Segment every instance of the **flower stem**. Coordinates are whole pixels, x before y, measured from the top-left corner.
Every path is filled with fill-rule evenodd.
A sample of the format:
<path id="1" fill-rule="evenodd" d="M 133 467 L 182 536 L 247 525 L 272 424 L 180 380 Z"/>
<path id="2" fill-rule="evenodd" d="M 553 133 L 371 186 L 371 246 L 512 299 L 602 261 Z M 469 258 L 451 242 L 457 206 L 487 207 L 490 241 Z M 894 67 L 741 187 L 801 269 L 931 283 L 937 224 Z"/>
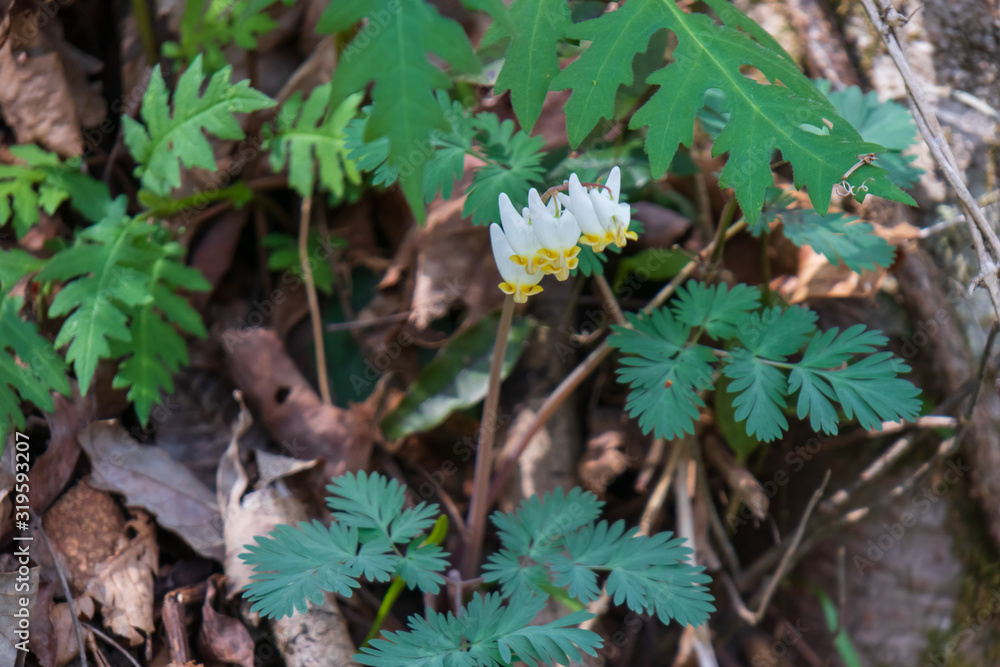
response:
<path id="1" fill-rule="evenodd" d="M 504 301 L 491 361 L 489 381 L 480 427 L 473 483 L 473 489 L 466 526 L 462 571 L 464 579 L 472 579 L 477 575 L 485 530 L 486 515 L 488 508 L 488 494 L 490 478 L 493 465 L 493 449 L 496 432 L 499 425 L 498 412 L 502 365 L 505 357 L 508 336 L 510 331 L 514 312 L 514 299 L 509 294 Z"/>
<path id="2" fill-rule="evenodd" d="M 315 347 L 319 389 L 324 405 L 332 405 L 332 399 L 328 379 L 323 334 L 323 325 L 319 304 L 308 253 L 308 241 L 311 212 L 312 196 L 302 198 L 298 246 L 301 269 L 306 287 L 307 298 L 312 326 Z"/>

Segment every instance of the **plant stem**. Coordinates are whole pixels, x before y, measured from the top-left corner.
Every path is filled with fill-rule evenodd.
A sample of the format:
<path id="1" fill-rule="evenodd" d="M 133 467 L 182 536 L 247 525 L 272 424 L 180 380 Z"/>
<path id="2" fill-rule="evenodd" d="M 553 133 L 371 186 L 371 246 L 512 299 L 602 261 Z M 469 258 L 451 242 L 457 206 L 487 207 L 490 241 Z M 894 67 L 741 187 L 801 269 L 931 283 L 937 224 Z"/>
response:
<path id="1" fill-rule="evenodd" d="M 142 43 L 147 66 L 154 67 L 158 62 L 158 46 L 156 42 L 155 33 L 147 0 L 131 0 L 132 7 L 136 22 L 137 29 Z"/>
<path id="2" fill-rule="evenodd" d="M 316 353 L 316 359 L 319 389 L 324 404 L 332 406 L 332 399 L 329 387 L 323 335 L 323 326 L 318 299 L 308 254 L 308 239 L 312 200 L 312 196 L 303 198 L 301 206 L 300 226 L 298 244 L 300 263 L 305 284 Z"/>
<path id="3" fill-rule="evenodd" d="M 488 494 L 493 463 L 493 449 L 496 431 L 498 426 L 498 409 L 502 367 L 506 351 L 507 341 L 513 318 L 515 304 L 512 296 L 508 295 L 504 302 L 491 361 L 489 381 L 479 433 L 476 462 L 473 483 L 473 491 L 466 523 L 467 528 L 465 538 L 462 573 L 465 579 L 473 579 L 477 574 L 485 530 L 486 513 L 489 506 Z"/>
<path id="4" fill-rule="evenodd" d="M 613 349 L 605 341 L 591 352 L 556 388 L 543 403 L 537 412 L 535 418 L 520 436 L 511 453 L 506 459 L 490 485 L 488 500 L 488 504 L 492 504 L 515 467 L 520 456 L 527 447 L 531 439 L 584 379 L 598 367 Z M 747 225 L 743 219 L 722 232 L 678 273 L 650 302 L 642 311 L 646 314 L 659 307 L 674 293 L 679 286 L 693 274 L 699 263 L 711 256 L 716 247 L 744 229 Z"/>

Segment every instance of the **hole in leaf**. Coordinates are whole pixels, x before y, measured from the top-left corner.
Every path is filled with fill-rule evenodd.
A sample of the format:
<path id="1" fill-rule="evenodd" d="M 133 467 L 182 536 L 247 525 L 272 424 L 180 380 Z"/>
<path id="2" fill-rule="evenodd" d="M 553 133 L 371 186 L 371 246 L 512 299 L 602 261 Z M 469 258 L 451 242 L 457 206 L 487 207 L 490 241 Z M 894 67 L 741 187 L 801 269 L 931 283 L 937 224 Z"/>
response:
<path id="1" fill-rule="evenodd" d="M 285 386 L 281 386 L 275 391 L 274 400 L 279 404 L 283 404 L 287 399 L 290 393 L 290 389 Z"/>

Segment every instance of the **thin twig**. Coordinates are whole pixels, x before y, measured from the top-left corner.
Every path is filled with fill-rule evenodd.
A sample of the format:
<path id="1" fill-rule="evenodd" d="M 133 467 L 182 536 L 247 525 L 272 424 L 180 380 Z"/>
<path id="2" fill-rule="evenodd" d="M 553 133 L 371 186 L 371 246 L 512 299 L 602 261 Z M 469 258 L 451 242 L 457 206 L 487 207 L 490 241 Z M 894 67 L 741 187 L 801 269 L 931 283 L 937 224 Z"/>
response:
<path id="1" fill-rule="evenodd" d="M 558 408 L 593 371 L 597 369 L 612 350 L 606 341 L 591 352 L 554 390 L 539 408 L 533 421 L 522 434 L 490 484 L 488 504 L 492 504 L 516 466 L 517 461 L 527 447 L 533 437 Z M 681 284 L 693 274 L 698 265 L 711 256 L 719 243 L 718 237 L 694 258 L 686 264 L 676 276 L 644 307 L 642 312 L 646 314 L 665 303 Z M 727 241 L 746 227 L 746 220 L 740 220 L 726 231 L 723 238 Z"/>
<path id="2" fill-rule="evenodd" d="M 933 109 L 925 97 L 921 83 L 912 70 L 899 42 L 895 26 L 902 18 L 888 0 L 878 0 L 878 7 L 873 0 L 861 0 L 863 5 L 873 25 L 883 38 L 890 56 L 904 80 L 914 113 L 914 118 L 923 137 L 949 183 L 955 191 L 968 219 L 980 265 L 980 273 L 972 287 L 981 282 L 987 289 L 996 315 L 1000 321 L 1000 281 L 997 274 L 1000 255 L 1000 240 L 965 183 Z"/>
<path id="3" fill-rule="evenodd" d="M 493 466 L 493 447 L 498 424 L 498 410 L 501 379 L 501 372 L 506 351 L 507 341 L 513 318 L 515 305 L 513 296 L 509 295 L 504 300 L 490 367 L 489 382 L 480 426 L 473 483 L 473 491 L 467 518 L 463 557 L 463 572 L 466 579 L 474 579 L 478 570 L 485 528 L 487 510 L 491 503 L 488 498 L 489 482 Z"/>
<path id="4" fill-rule="evenodd" d="M 674 489 L 677 519 L 677 537 L 685 538 L 691 550 L 688 559 L 691 565 L 697 565 L 697 546 L 692 505 L 692 491 L 691 466 L 696 464 L 690 453 L 690 448 L 696 446 L 693 436 L 687 436 L 676 442 L 675 447 L 681 452 L 676 470 L 676 482 Z M 692 641 L 692 647 L 697 657 L 698 664 L 702 667 L 719 667 L 717 662 L 707 623 L 695 628 L 687 627 L 685 631 Z"/>
<path id="5" fill-rule="evenodd" d="M 827 470 L 821 485 L 813 494 L 800 521 L 795 533 L 774 574 L 765 588 L 757 611 L 754 615 L 754 619 L 750 624 L 756 626 L 763 617 L 767 607 L 776 590 L 778 585 L 790 568 L 795 554 L 803 538 L 808 520 L 823 494 L 831 476 L 831 471 Z"/>
<path id="6" fill-rule="evenodd" d="M 80 653 L 80 658 L 82 667 L 87 667 L 88 665 L 81 626 L 78 616 L 72 593 L 67 580 L 62 566 L 48 538 L 42 527 L 40 522 L 36 522 L 35 527 L 50 554 L 64 591 L 66 596 L 69 609 L 73 622 L 74 629 Z"/>
<path id="7" fill-rule="evenodd" d="M 85 626 L 96 636 L 100 638 L 111 647 L 114 648 L 124 655 L 129 662 L 136 667 L 141 667 L 140 663 L 129 653 L 109 636 L 91 624 L 86 623 Z"/>
<path id="8" fill-rule="evenodd" d="M 298 245 L 300 260 L 300 264 L 306 289 L 307 299 L 309 308 L 315 347 L 319 389 L 324 404 L 329 405 L 333 404 L 327 371 L 323 332 L 323 326 L 317 293 L 308 254 L 308 240 L 311 212 L 312 196 L 302 198 Z"/>
<path id="9" fill-rule="evenodd" d="M 594 274 L 595 281 L 604 299 L 604 304 L 611 312 L 613 318 L 619 325 L 627 325 L 627 321 L 622 310 L 615 294 L 607 280 L 603 274 Z"/>

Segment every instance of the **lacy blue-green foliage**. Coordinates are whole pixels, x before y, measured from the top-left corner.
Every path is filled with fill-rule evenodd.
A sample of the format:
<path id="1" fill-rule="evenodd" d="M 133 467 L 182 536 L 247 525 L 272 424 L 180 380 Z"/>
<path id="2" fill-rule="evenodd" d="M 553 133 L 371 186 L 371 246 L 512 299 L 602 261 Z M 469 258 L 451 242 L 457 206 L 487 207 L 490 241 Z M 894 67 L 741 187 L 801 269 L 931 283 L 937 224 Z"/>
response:
<path id="1" fill-rule="evenodd" d="M 161 48 L 164 56 L 182 61 L 187 64 L 192 62 L 201 54 L 204 58 L 206 70 L 213 72 L 226 65 L 224 49 L 234 43 L 242 49 L 248 50 L 257 49 L 258 39 L 275 28 L 278 24 L 266 13 L 278 0 L 187 0 L 180 23 L 180 42 L 166 41 Z M 295 0 L 281 0 L 286 5 L 292 5 Z"/>
<path id="2" fill-rule="evenodd" d="M 883 146 L 886 150 L 878 156 L 878 164 L 887 170 L 889 178 L 902 188 L 911 188 L 918 182 L 923 170 L 910 164 L 916 159 L 916 155 L 902 155 L 904 151 L 914 145 L 917 139 L 917 130 L 911 113 L 904 106 L 892 101 L 880 101 L 876 92 L 862 93 L 858 86 L 849 86 L 841 90 L 831 92 L 829 80 L 817 80 L 817 86 L 827 97 L 843 118 L 853 125 L 866 141 L 873 141 Z"/>
<path id="3" fill-rule="evenodd" d="M 466 155 L 475 156 L 485 163 L 474 170 L 463 211 L 464 216 L 471 217 L 475 224 L 487 224 L 500 218 L 497 201 L 500 193 L 506 192 L 516 206 L 526 205 L 526 193 L 530 186 L 540 183 L 543 173 L 541 147 L 544 140 L 515 130 L 512 120 L 502 121 L 493 113 L 471 114 L 460 102 L 452 101 L 439 90 L 436 99 L 448 123 L 448 130 L 432 130 L 427 141 L 403 168 L 404 172 L 419 160 L 423 165 L 422 199 L 428 203 L 440 192 L 445 199 L 452 195 L 455 183 L 464 175 Z M 400 169 L 389 160 L 389 142 L 383 137 L 369 143 L 364 139 L 372 110 L 370 105 L 364 109 L 364 115 L 349 124 L 347 130 L 348 157 L 356 162 L 358 169 L 374 173 L 373 184 L 387 187 L 399 178 Z"/>
<path id="4" fill-rule="evenodd" d="M 841 418 L 859 421 L 864 428 L 880 430 L 882 422 L 916 418 L 921 406 L 915 386 L 897 376 L 910 370 L 904 362 L 886 351 L 876 351 L 888 341 L 884 335 L 859 324 L 842 331 L 836 328 L 823 332 L 816 330 L 816 314 L 806 308 L 761 307 L 759 290 L 742 284 L 728 289 L 725 285 L 708 286 L 693 281 L 681 287 L 672 303 L 647 315 L 627 315 L 632 328 L 615 325 L 609 343 L 623 352 L 618 380 L 631 386 L 627 404 L 628 413 L 637 418 L 643 430 L 669 439 L 693 432 L 699 408 L 705 406 L 700 394 L 713 387 L 720 373 L 729 378 L 736 421 L 745 422 L 746 433 L 766 442 L 779 438 L 789 425 L 785 413 L 796 394 L 795 413 L 799 419 L 808 418 L 812 428 L 836 435 Z"/>
<path id="5" fill-rule="evenodd" d="M 275 102 L 252 87 L 247 79 L 234 84 L 230 82 L 232 67 L 228 66 L 214 73 L 206 86 L 200 55 L 179 78 L 172 100 L 159 67 L 154 68 L 148 89 L 143 97 L 141 117 L 145 125 L 127 116 L 122 118 L 125 141 L 137 163 L 135 175 L 140 178 L 143 188 L 159 195 L 166 195 L 181 184 L 180 166 L 216 171 L 217 166 L 212 145 L 205 136 L 205 131 L 220 139 L 239 140 L 245 136 L 234 114 L 250 112 L 274 106 Z"/>
<path id="6" fill-rule="evenodd" d="M 432 526 L 439 512 L 437 505 L 422 503 L 415 507 L 404 509 L 405 491 L 396 480 L 388 481 L 384 476 L 362 473 L 338 476 L 328 488 L 331 494 L 327 501 L 337 521 L 327 528 L 317 521 L 300 523 L 298 527 L 280 526 L 267 537 L 259 537 L 240 557 L 255 568 L 254 580 L 247 588 L 247 596 L 256 602 L 252 609 L 270 617 L 282 617 L 307 610 L 306 599 L 321 605 L 323 591 L 349 596 L 362 577 L 371 581 L 387 581 L 394 576 L 401 576 L 412 589 L 415 585 L 423 591 L 436 593 L 444 581 L 440 574 L 447 566 L 446 555 L 437 544 L 422 544 L 422 535 Z"/>
<path id="7" fill-rule="evenodd" d="M 531 666 L 539 664 L 569 665 L 570 661 L 581 662 L 584 654 L 595 656 L 603 640 L 595 633 L 575 627 L 593 615 L 586 612 L 576 612 L 542 625 L 530 625 L 545 605 L 545 598 L 518 595 L 505 605 L 500 594 L 476 594 L 457 616 L 430 611 L 427 618 L 415 615 L 408 619 L 409 631 L 384 633 L 385 639 L 375 639 L 354 658 L 358 663 L 380 667 L 488 667 L 512 665 L 521 661 Z"/>
<path id="8" fill-rule="evenodd" d="M 283 106 L 278 119 L 277 133 L 269 142 L 271 168 L 278 172 L 288 163 L 288 183 L 303 197 L 312 197 L 316 172 L 318 168 L 320 184 L 338 199 L 343 197 L 347 183 L 360 184 L 360 174 L 353 161 L 348 158 L 345 140 L 345 128 L 355 116 L 363 96 L 359 94 L 351 95 L 335 108 L 329 108 L 330 86 L 326 84 L 315 88 L 304 103 L 300 92 L 295 93 Z"/>
<path id="9" fill-rule="evenodd" d="M 856 273 L 881 267 L 887 268 L 893 264 L 896 249 L 876 233 L 872 224 L 861 222 L 858 217 L 840 213 L 829 213 L 821 216 L 814 210 L 797 208 L 793 195 L 778 188 L 770 188 L 767 197 L 767 205 L 757 224 L 751 227 L 752 234 L 759 236 L 769 228 L 769 223 L 780 219 L 782 232 L 791 242 L 800 247 L 809 246 L 816 252 L 824 255 L 831 264 L 843 264 Z"/>
<path id="10" fill-rule="evenodd" d="M 502 594 L 478 595 L 457 615 L 432 613 L 428 618 L 410 617 L 408 631 L 386 633 L 354 658 L 366 665 L 511 665 L 519 660 L 531 664 L 566 664 L 594 651 L 602 642 L 596 634 L 573 627 L 591 616 L 579 611 L 542 626 L 530 626 L 554 585 L 585 604 L 599 597 L 602 587 L 597 576 L 607 575 L 603 585 L 616 604 L 625 604 L 635 612 L 656 614 L 661 621 L 700 625 L 714 608 L 705 586 L 709 577 L 687 562 L 690 551 L 668 532 L 645 538 L 621 523 L 597 522 L 603 503 L 592 494 L 578 489 L 525 500 L 515 513 L 492 515 L 504 548 L 488 560 L 485 580 L 500 582 Z M 406 509 L 404 488 L 380 475 L 361 473 L 334 478 L 328 503 L 335 521 L 329 528 L 317 521 L 278 526 L 268 537 L 258 537 L 240 557 L 255 569 L 244 595 L 254 601 L 253 610 L 273 618 L 307 610 L 307 601 L 321 604 L 324 591 L 350 596 L 361 580 L 385 581 L 398 576 L 411 588 L 436 593 L 440 588 L 448 554 L 425 538 L 439 512 L 438 505 L 422 503 Z"/>

